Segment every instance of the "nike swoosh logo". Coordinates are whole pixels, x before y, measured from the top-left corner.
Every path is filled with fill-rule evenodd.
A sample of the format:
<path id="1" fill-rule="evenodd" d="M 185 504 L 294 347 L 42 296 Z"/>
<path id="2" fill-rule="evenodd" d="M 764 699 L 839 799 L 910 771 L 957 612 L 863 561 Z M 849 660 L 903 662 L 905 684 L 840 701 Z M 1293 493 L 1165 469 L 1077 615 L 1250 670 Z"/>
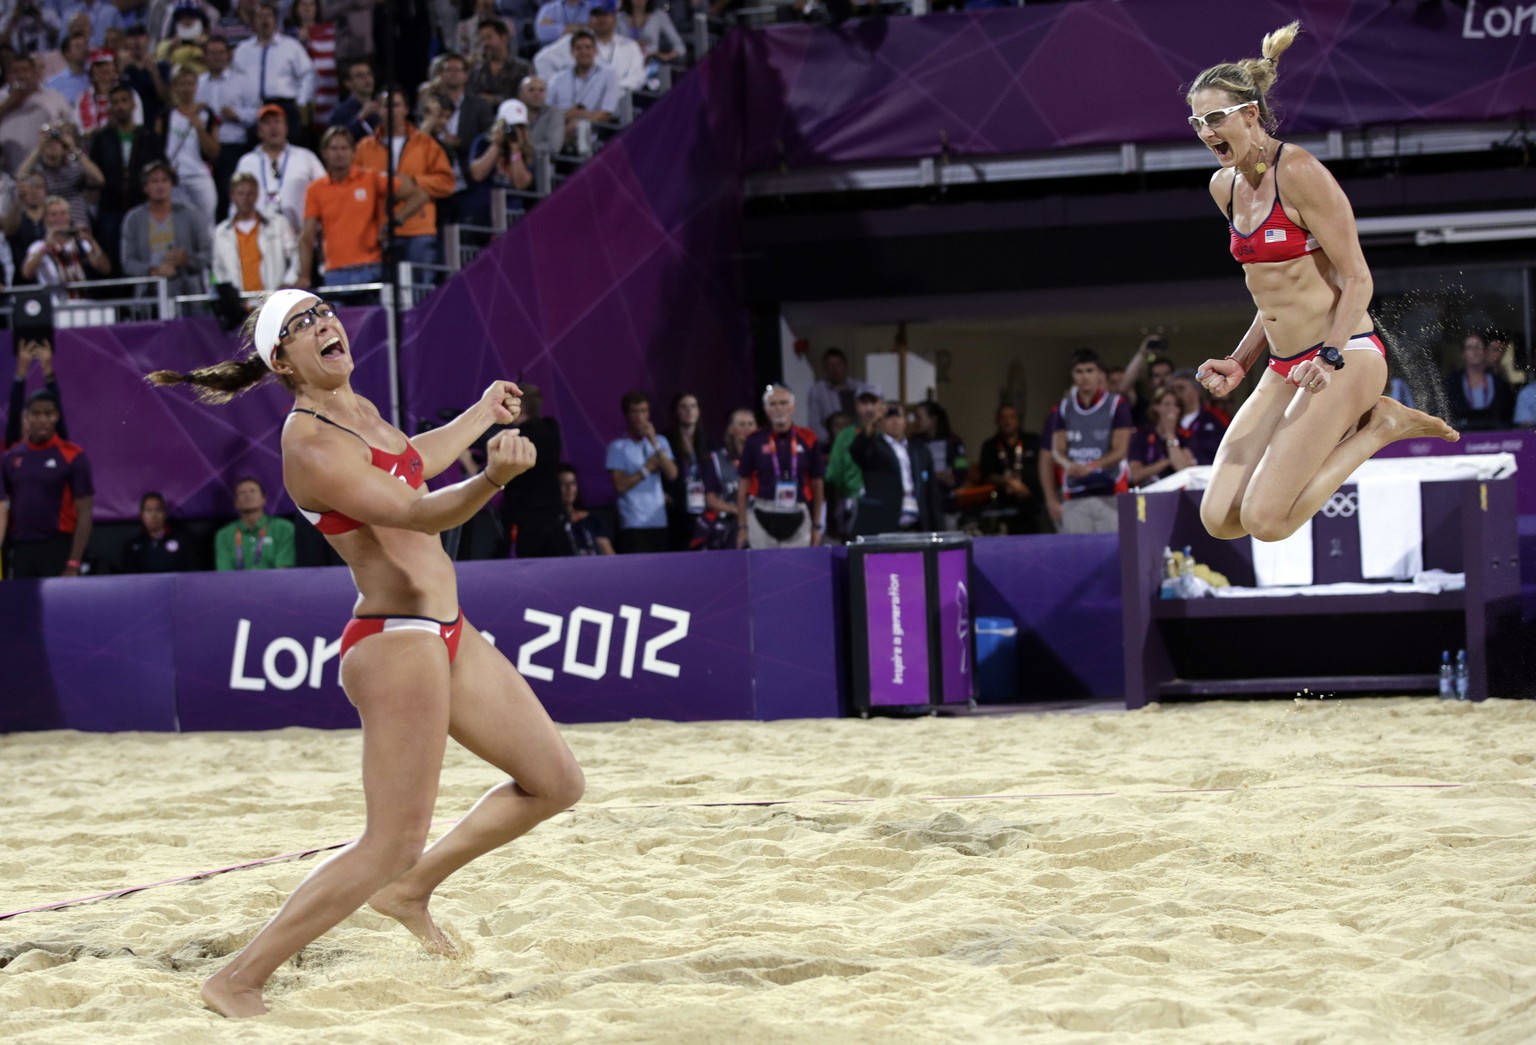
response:
<path id="1" fill-rule="evenodd" d="M 444 633 L 444 637 L 445 641 L 451 641 L 458 630 L 456 627 Z"/>

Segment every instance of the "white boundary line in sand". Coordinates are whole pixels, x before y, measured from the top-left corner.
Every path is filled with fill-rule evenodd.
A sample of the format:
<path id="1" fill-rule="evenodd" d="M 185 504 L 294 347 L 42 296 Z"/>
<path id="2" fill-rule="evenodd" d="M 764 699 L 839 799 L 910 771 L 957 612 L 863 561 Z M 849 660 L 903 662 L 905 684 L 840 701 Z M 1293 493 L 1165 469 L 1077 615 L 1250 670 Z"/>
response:
<path id="1" fill-rule="evenodd" d="M 586 807 L 593 811 L 616 811 L 658 809 L 757 807 L 761 808 L 798 805 L 856 805 L 904 799 L 925 802 L 1008 801 L 1106 797 L 1130 794 L 1155 796 L 1228 794 L 1240 791 L 1277 791 L 1336 786 L 1359 790 L 1446 790 L 1469 786 L 1463 783 L 1384 783 L 1380 784 L 1319 784 L 1253 788 L 1228 787 L 1212 788 L 1157 788 L 1144 791 L 1121 790 L 916 796 L 889 795 L 876 798 L 806 798 L 654 803 L 614 806 L 607 805 Z M 222 874 L 305 857 L 341 848 L 353 843 L 356 838 L 344 841 L 214 869 L 187 874 L 136 886 L 0 913 L 0 921 L 28 914 L 56 910 L 124 896 L 158 887 L 201 880 Z"/>

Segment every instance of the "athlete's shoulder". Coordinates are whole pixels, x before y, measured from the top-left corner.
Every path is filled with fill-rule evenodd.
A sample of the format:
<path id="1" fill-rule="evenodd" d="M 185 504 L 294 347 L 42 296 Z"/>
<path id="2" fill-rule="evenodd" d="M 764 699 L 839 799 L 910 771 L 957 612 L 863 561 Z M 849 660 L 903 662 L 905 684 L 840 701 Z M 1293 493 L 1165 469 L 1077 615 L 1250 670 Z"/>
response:
<path id="1" fill-rule="evenodd" d="M 1337 187 L 1337 181 L 1321 160 L 1305 148 L 1288 143 L 1282 150 L 1277 165 L 1277 174 L 1280 178 L 1280 190 L 1287 195 L 1304 194 L 1320 187 Z"/>
<path id="2" fill-rule="evenodd" d="M 1209 183 L 1209 191 L 1213 199 L 1224 212 L 1231 196 L 1236 175 L 1235 169 L 1219 168 L 1212 173 Z"/>

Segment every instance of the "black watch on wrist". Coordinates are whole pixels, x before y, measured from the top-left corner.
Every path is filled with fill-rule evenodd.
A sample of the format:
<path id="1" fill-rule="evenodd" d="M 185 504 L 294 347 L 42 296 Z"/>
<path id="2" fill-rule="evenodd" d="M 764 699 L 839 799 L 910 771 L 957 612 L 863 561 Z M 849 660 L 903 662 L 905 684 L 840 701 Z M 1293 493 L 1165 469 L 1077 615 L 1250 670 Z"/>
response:
<path id="1" fill-rule="evenodd" d="M 1342 353 L 1338 348 L 1324 345 L 1319 351 L 1316 358 L 1321 362 L 1327 364 L 1336 371 L 1343 369 L 1345 364 Z"/>

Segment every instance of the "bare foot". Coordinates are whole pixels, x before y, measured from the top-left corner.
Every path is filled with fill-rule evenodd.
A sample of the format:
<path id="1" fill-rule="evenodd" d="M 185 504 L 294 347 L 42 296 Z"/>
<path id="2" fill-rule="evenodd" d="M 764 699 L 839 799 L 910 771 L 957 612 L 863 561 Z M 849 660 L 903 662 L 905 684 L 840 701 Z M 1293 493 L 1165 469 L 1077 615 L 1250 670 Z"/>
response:
<path id="1" fill-rule="evenodd" d="M 268 1013 L 260 988 L 245 988 L 234 983 L 230 967 L 226 967 L 203 984 L 201 994 L 204 1003 L 215 1012 L 225 1017 L 236 1018 L 258 1016 Z"/>
<path id="2" fill-rule="evenodd" d="M 1422 437 L 1437 437 L 1449 442 L 1459 441 L 1461 435 L 1442 419 L 1406 406 L 1386 396 L 1381 396 L 1369 414 L 1369 426 L 1377 429 L 1383 440 L 1383 445 L 1403 439 Z"/>
<path id="3" fill-rule="evenodd" d="M 404 897 L 392 891 L 392 887 L 385 887 L 368 900 L 368 906 L 378 913 L 397 920 L 419 938 L 429 953 L 449 958 L 459 958 L 460 954 L 458 947 L 435 923 L 430 915 L 426 901 Z"/>

